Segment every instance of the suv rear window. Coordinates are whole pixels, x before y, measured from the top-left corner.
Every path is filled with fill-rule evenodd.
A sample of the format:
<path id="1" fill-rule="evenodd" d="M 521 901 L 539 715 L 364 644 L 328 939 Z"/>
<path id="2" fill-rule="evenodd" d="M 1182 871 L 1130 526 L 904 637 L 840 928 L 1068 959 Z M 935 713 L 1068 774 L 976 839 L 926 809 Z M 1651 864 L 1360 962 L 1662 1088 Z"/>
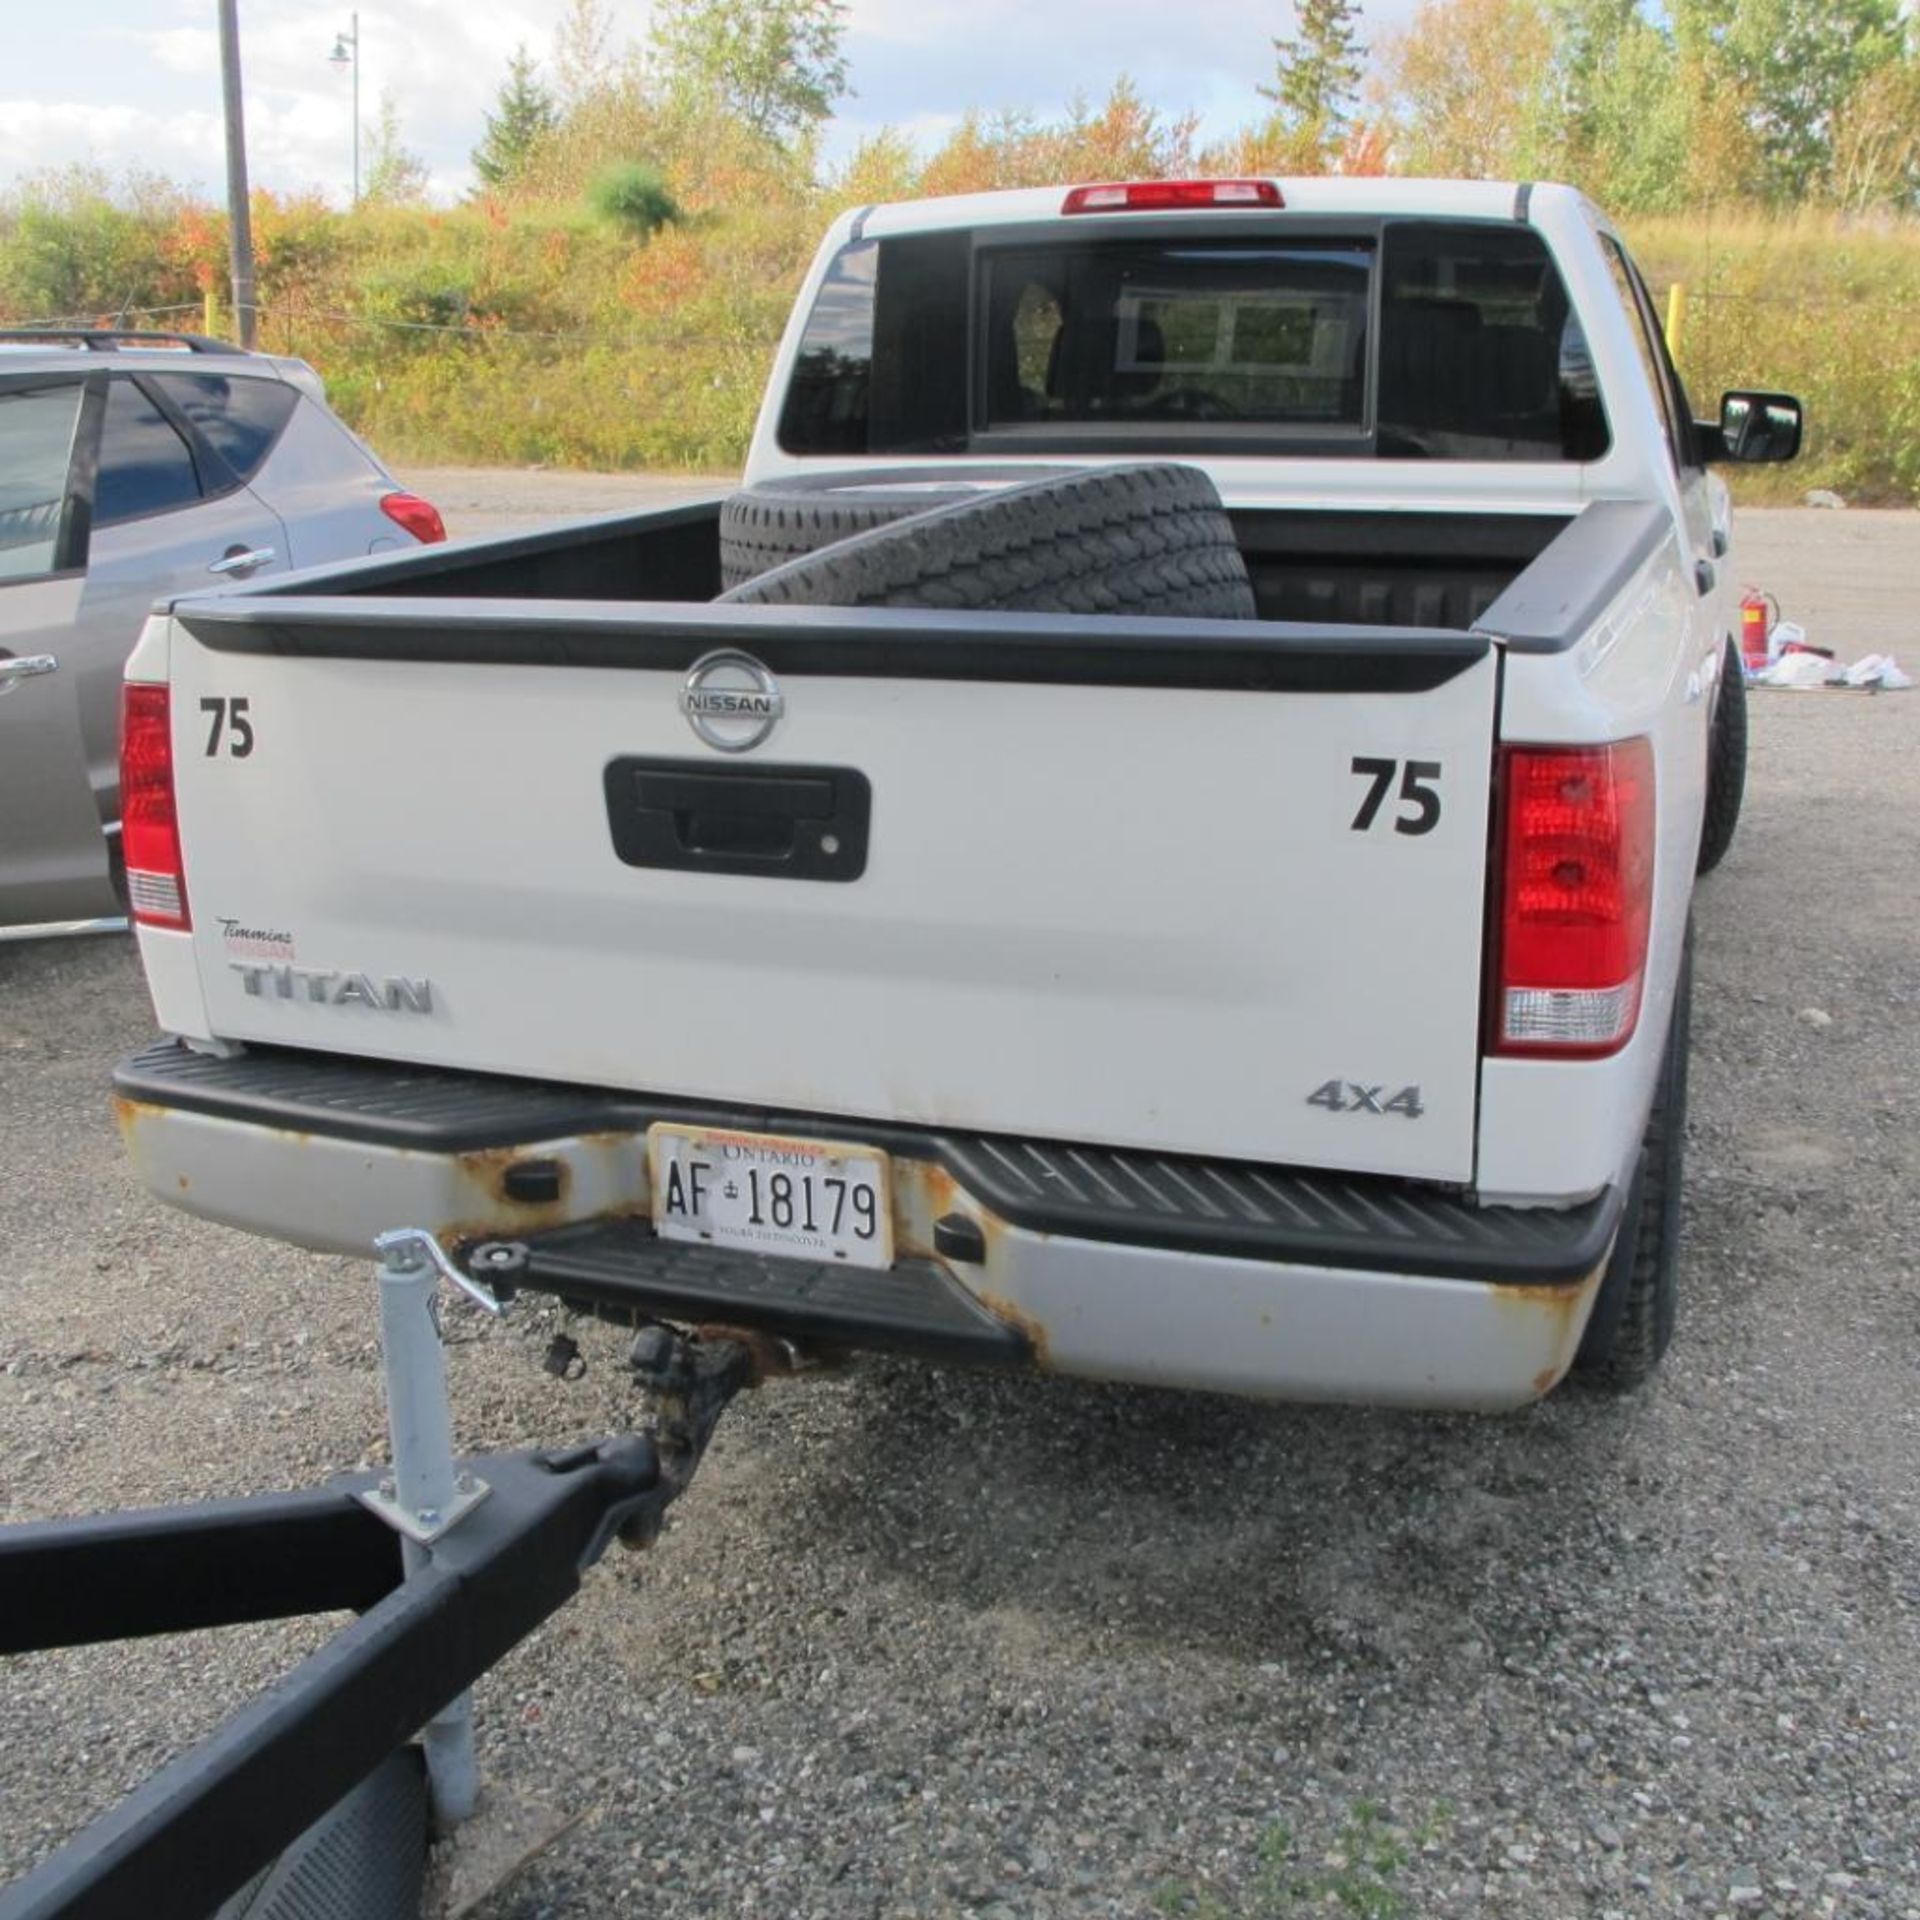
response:
<path id="1" fill-rule="evenodd" d="M 1606 451 L 1607 433 L 1590 360 L 1558 272 L 1539 237 L 1518 225 L 1389 221 L 1352 234 L 1067 239 L 997 248 L 965 232 L 852 243 L 833 260 L 804 332 L 778 429 L 782 449 L 801 456 L 979 451 L 1099 451 L 1120 442 L 1171 452 L 1353 454 L 1392 458 L 1589 460 Z"/>
<path id="2" fill-rule="evenodd" d="M 298 402 L 295 389 L 276 378 L 203 373 L 165 373 L 152 375 L 155 384 L 176 404 L 240 482 L 249 481 L 260 468 Z"/>

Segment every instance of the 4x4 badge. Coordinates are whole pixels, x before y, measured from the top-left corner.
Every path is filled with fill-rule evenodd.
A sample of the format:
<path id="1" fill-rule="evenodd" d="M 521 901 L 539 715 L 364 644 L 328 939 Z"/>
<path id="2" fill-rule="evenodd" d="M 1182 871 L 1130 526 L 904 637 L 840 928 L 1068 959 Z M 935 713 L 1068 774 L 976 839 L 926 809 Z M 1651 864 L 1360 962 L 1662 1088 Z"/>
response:
<path id="1" fill-rule="evenodd" d="M 692 666 L 680 692 L 679 705 L 698 737 L 721 752 L 744 753 L 766 741 L 784 713 L 784 698 L 771 671 L 750 655 L 732 648 L 707 653 Z"/>

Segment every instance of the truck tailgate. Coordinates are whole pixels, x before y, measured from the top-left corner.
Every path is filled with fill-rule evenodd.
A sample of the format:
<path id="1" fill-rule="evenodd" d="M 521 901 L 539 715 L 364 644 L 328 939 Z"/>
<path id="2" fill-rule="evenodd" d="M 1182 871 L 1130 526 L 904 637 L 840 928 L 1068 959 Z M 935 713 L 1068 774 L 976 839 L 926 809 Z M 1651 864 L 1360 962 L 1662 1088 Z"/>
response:
<path id="1" fill-rule="evenodd" d="M 179 807 L 198 968 L 211 1035 L 843 1116 L 903 1120 L 1053 1139 L 1463 1181 L 1472 1175 L 1489 794 L 1498 659 L 1484 640 L 1458 633 L 824 610 L 509 606 L 237 598 L 179 610 L 169 660 Z M 695 735 L 679 699 L 692 661 L 731 644 L 777 673 L 785 711 L 758 748 L 723 754 Z M 248 751 L 212 726 L 243 699 Z"/>

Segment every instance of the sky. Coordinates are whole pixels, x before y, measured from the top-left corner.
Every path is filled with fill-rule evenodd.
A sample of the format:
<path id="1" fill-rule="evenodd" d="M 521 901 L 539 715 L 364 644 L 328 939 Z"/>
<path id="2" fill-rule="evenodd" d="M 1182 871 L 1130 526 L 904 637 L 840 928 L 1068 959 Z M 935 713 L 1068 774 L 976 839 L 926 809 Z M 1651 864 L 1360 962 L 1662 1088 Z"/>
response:
<path id="1" fill-rule="evenodd" d="M 854 92 L 827 135 L 828 160 L 841 157 L 877 126 L 898 125 L 930 145 L 970 106 L 1058 111 L 1077 88 L 1096 98 L 1124 70 L 1156 106 L 1202 113 L 1204 134 L 1223 132 L 1260 111 L 1254 84 L 1272 74 L 1271 40 L 1292 30 L 1291 6 L 1250 0 L 850 0 L 845 44 Z M 33 0 L 0 0 L 0 22 L 33 14 L 32 32 L 11 31 L 0 73 L 0 189 L 44 169 L 91 162 L 116 175 L 133 168 L 159 173 L 217 198 L 225 191 L 216 0 L 70 0 L 50 8 Z M 359 7 L 362 128 L 374 122 L 382 93 L 392 94 L 404 145 L 427 161 L 433 197 L 452 201 L 473 184 L 469 158 L 517 44 L 544 61 L 566 0 L 380 0 Z M 348 198 L 352 159 L 351 71 L 327 58 L 354 10 L 333 0 L 239 0 L 247 141 L 253 185 Z M 1368 26 L 1403 22 L 1414 0 L 1374 0 L 1364 9 Z M 644 38 L 645 0 L 611 0 L 620 29 Z"/>

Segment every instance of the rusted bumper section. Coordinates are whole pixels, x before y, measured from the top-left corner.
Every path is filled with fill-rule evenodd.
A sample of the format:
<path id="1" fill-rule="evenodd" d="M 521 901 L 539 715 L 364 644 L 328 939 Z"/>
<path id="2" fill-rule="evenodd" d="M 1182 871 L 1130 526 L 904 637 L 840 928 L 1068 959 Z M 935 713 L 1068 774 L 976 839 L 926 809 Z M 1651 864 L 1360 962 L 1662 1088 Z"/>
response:
<path id="1" fill-rule="evenodd" d="M 198 1063 L 149 1049 L 119 1074 L 120 1120 L 136 1170 L 160 1198 L 223 1223 L 317 1249 L 357 1254 L 395 1221 L 433 1226 L 448 1243 L 512 1240 L 530 1248 L 528 1286 L 636 1315 L 754 1327 L 843 1347 L 893 1347 L 958 1362 L 1033 1365 L 1064 1373 L 1272 1398 L 1490 1410 L 1522 1405 L 1550 1390 L 1572 1361 L 1604 1268 L 1620 1211 L 1612 1194 L 1569 1210 L 1480 1209 L 1455 1196 L 1373 1181 L 768 1113 L 718 1115 L 671 1102 L 312 1057 Z M 645 1128 L 666 1118 L 873 1140 L 891 1155 L 897 1266 L 856 1282 L 794 1262 L 709 1253 L 691 1266 L 651 1238 Z"/>

